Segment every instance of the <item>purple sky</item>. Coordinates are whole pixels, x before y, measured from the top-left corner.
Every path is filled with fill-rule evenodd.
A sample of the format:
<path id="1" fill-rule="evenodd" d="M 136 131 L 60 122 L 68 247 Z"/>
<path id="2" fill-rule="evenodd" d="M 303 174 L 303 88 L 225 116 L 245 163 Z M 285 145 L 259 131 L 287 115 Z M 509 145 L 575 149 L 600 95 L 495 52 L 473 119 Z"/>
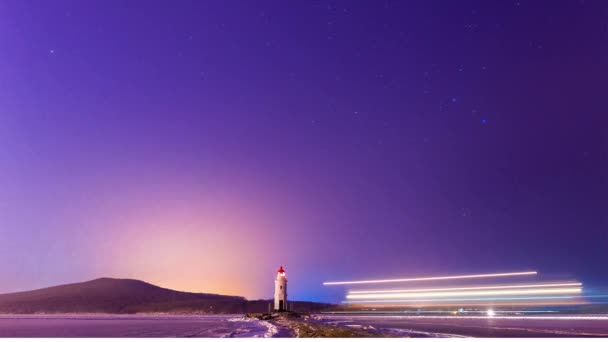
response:
<path id="1" fill-rule="evenodd" d="M 136 278 L 175 289 L 270 298 L 275 268 L 285 265 L 290 282 L 290 295 L 300 300 L 341 300 L 340 290 L 322 288 L 321 281 L 380 277 L 537 270 L 543 274 L 564 274 L 596 286 L 608 285 L 608 95 L 608 3 L 604 1 L 116 1 L 50 1 L 0 0 L 0 292 L 16 291 L 107 276 Z"/>

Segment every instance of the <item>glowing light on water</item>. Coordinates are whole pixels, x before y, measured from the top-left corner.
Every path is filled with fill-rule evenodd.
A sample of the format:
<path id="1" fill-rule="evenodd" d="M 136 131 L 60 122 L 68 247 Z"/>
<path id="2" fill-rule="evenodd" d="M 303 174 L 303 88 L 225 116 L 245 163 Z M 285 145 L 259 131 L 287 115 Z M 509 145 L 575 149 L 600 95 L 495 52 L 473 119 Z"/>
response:
<path id="1" fill-rule="evenodd" d="M 537 275 L 537 271 L 527 271 L 525 272 L 499 273 L 483 274 L 464 275 L 444 276 L 432 277 L 410 278 L 393 279 L 371 280 L 345 281 L 328 282 L 324 282 L 323 285 L 338 285 L 361 284 L 386 283 L 403 282 L 425 281 L 442 280 L 464 279 L 479 278 L 506 277 L 515 276 Z"/>

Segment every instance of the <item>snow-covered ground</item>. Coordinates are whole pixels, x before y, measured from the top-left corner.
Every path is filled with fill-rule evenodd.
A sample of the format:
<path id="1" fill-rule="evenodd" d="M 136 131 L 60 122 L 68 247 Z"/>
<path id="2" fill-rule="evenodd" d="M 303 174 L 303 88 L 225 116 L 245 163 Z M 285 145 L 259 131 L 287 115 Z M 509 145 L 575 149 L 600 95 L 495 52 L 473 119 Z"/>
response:
<path id="1" fill-rule="evenodd" d="M 464 316 L 390 315 L 315 315 L 314 319 L 325 324 L 344 326 L 356 329 L 371 329 L 401 336 L 418 337 L 552 337 L 568 336 L 570 337 L 589 336 L 608 337 L 608 315 L 541 315 L 519 316 L 474 316 L 470 317 Z"/>
<path id="2" fill-rule="evenodd" d="M 0 337 L 272 337 L 277 331 L 275 326 L 267 322 L 245 318 L 241 315 L 117 315 L 88 314 L 84 315 L 0 315 Z"/>

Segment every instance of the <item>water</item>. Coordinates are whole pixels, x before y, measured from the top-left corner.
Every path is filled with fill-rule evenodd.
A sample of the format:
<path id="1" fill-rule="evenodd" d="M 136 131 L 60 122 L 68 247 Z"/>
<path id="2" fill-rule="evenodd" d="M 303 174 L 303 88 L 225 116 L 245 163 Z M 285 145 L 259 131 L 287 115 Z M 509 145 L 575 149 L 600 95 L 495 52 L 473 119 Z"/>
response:
<path id="1" fill-rule="evenodd" d="M 272 337 L 276 332 L 276 327 L 266 322 L 245 318 L 241 315 L 113 315 L 94 314 L 90 315 L 0 315 L 0 337 Z"/>
<path id="2" fill-rule="evenodd" d="M 358 326 L 398 335 L 417 337 L 421 336 L 432 337 L 576 337 L 587 336 L 608 337 L 608 315 L 580 315 L 562 316 L 558 315 L 509 317 L 486 317 L 430 316 L 392 315 L 394 316 L 370 315 L 319 315 L 314 317 L 320 322 L 356 328 Z"/>

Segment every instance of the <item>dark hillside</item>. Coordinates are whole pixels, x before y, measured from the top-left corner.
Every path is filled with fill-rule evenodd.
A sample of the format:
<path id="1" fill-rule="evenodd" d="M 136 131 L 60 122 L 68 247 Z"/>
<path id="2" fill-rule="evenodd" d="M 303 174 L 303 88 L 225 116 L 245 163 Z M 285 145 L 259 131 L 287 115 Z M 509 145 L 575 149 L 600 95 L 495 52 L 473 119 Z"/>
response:
<path id="1" fill-rule="evenodd" d="M 198 313 L 233 313 L 266 312 L 271 301 L 267 300 L 247 301 L 244 297 L 199 293 L 181 292 L 163 288 L 139 280 L 125 279 L 100 278 L 92 281 L 57 286 L 30 291 L 0 295 L 0 313 L 24 314 L 43 313 L 112 313 L 116 314 L 129 313 L 173 313 L 177 314 Z M 311 302 L 294 302 L 294 309 L 298 311 L 311 312 L 317 312 L 331 307 L 331 305 Z"/>
<path id="2" fill-rule="evenodd" d="M 217 313 L 240 312 L 246 308 L 247 302 L 243 297 L 227 296 L 211 294 L 180 292 L 159 287 L 139 280 L 123 279 L 100 278 L 92 281 L 58 286 L 30 291 L 0 295 L 0 313 L 126 313 L 149 312 L 210 312 Z"/>

